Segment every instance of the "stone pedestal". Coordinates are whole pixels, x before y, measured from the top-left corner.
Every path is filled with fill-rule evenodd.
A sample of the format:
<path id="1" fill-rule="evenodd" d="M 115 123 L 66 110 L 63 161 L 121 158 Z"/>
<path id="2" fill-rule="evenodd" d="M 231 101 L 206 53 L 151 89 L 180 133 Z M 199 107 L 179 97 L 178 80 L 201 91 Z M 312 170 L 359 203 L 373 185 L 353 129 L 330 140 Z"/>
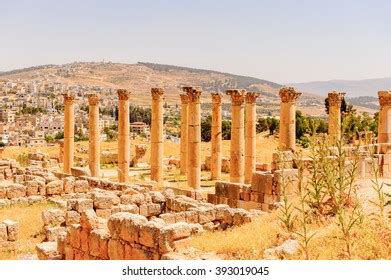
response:
<path id="1" fill-rule="evenodd" d="M 391 143 L 391 91 L 379 91 L 378 94 L 380 107 L 379 116 L 378 131 L 378 135 L 379 153 L 386 153 L 388 149 L 388 145 L 381 145 Z"/>
<path id="2" fill-rule="evenodd" d="M 200 147 L 201 137 L 201 113 L 200 102 L 201 90 L 196 88 L 188 87 L 184 87 L 183 89 L 187 94 L 189 99 L 188 110 L 188 130 L 187 167 L 186 171 L 187 175 L 187 181 L 188 187 L 196 189 L 200 188 L 201 174 L 201 151 Z"/>
<path id="3" fill-rule="evenodd" d="M 295 89 L 291 87 L 285 87 L 280 89 L 279 94 L 281 100 L 280 109 L 279 144 L 279 148 L 284 151 L 285 150 L 289 150 L 294 151 L 295 149 L 296 131 L 295 127 L 296 101 L 302 93 L 295 91 Z"/>
<path id="4" fill-rule="evenodd" d="M 71 174 L 71 168 L 73 167 L 74 155 L 74 128 L 75 124 L 74 115 L 74 98 L 75 100 L 74 94 L 68 92 L 63 95 L 64 97 L 64 155 L 63 172 L 67 174 Z"/>
<path id="5" fill-rule="evenodd" d="M 244 183 L 250 184 L 252 179 L 253 173 L 255 172 L 256 160 L 256 125 L 257 121 L 256 110 L 256 100 L 260 94 L 255 92 L 247 92 L 245 100 L 246 101 L 245 110 L 245 153 L 244 151 L 245 157 L 245 169 Z"/>
<path id="6" fill-rule="evenodd" d="M 163 143 L 164 139 L 163 132 L 163 112 L 164 90 L 161 88 L 152 88 L 151 91 L 152 96 L 151 123 L 151 157 L 150 161 L 151 167 L 151 180 L 156 181 L 158 186 L 161 187 L 163 184 L 163 156 L 164 148 Z"/>
<path id="7" fill-rule="evenodd" d="M 180 95 L 181 101 L 181 121 L 180 130 L 181 128 L 180 135 L 180 174 L 186 174 L 187 162 L 187 157 L 188 135 L 188 102 L 189 98 L 187 94 L 186 92 L 186 94 L 182 94 Z"/>
<path id="8" fill-rule="evenodd" d="M 211 180 L 221 180 L 221 169 L 222 139 L 222 110 L 221 103 L 222 95 L 219 93 L 211 93 L 212 99 L 212 114 L 211 137 L 211 160 L 210 164 L 211 174 Z"/>
<path id="9" fill-rule="evenodd" d="M 233 90 L 227 90 L 226 92 L 231 98 L 231 127 L 230 168 L 230 181 L 234 183 L 244 183 L 244 103 L 246 94 L 245 90 L 239 90 L 235 89 Z"/>
<path id="10" fill-rule="evenodd" d="M 118 105 L 118 182 L 129 183 L 129 176 L 130 154 L 130 141 L 129 110 L 129 102 L 130 92 L 124 89 L 120 89 L 117 91 L 119 100 Z"/>
<path id="11" fill-rule="evenodd" d="M 328 132 L 329 136 L 329 140 L 331 145 L 336 145 L 339 140 L 340 142 L 341 136 L 341 104 L 344 97 L 345 93 L 344 93 L 333 91 L 328 94 L 329 112 Z"/>
<path id="12" fill-rule="evenodd" d="M 94 93 L 88 95 L 89 109 L 89 152 L 88 150 L 89 156 L 89 165 L 90 173 L 92 177 L 100 177 L 100 139 L 99 116 L 99 99 L 98 94 Z"/>

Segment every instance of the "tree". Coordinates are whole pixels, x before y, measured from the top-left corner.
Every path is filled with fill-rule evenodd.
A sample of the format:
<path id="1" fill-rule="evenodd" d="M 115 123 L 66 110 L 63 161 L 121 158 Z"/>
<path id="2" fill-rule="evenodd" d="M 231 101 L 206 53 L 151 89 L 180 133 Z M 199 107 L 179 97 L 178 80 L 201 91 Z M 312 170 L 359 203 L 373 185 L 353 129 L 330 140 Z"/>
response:
<path id="1" fill-rule="evenodd" d="M 206 118 L 202 119 L 201 124 L 201 139 L 203 142 L 207 142 L 211 140 L 211 134 L 212 116 L 210 115 L 209 114 Z"/>
<path id="2" fill-rule="evenodd" d="M 63 139 L 64 139 L 64 131 L 60 131 L 56 133 L 54 137 L 54 139 L 58 140 Z"/>
<path id="3" fill-rule="evenodd" d="M 231 121 L 226 120 L 222 120 L 222 139 L 225 140 L 230 140 L 231 138 Z"/>

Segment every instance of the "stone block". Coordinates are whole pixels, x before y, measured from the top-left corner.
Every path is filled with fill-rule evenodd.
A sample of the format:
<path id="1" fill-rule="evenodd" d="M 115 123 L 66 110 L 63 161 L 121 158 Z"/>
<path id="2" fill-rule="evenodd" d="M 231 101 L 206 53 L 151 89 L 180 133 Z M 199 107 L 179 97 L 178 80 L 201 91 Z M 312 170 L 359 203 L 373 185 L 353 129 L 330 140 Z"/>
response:
<path id="1" fill-rule="evenodd" d="M 149 221 L 140 227 L 139 236 L 139 243 L 144 246 L 154 248 L 154 247 L 158 247 L 158 243 L 160 232 L 162 225 L 159 224 L 152 221 Z"/>
<path id="2" fill-rule="evenodd" d="M 74 251 L 72 247 L 70 246 L 65 246 L 64 250 L 65 256 L 65 260 L 74 260 Z"/>
<path id="3" fill-rule="evenodd" d="M 95 229 L 90 232 L 89 249 L 90 255 L 97 257 L 101 259 L 108 259 L 108 243 L 110 238 L 110 234 L 108 230 L 106 229 Z"/>
<path id="4" fill-rule="evenodd" d="M 89 184 L 87 180 L 76 180 L 74 185 L 74 189 L 75 193 L 87 193 L 89 190 Z"/>
<path id="5" fill-rule="evenodd" d="M 163 219 L 166 224 L 171 224 L 175 223 L 175 215 L 172 213 L 164 213 L 160 215 L 159 214 L 159 218 Z"/>
<path id="6" fill-rule="evenodd" d="M 120 199 L 117 195 L 110 193 L 93 193 L 94 207 L 98 209 L 109 209 L 113 207 L 113 205 L 116 205 L 120 203 Z"/>
<path id="7" fill-rule="evenodd" d="M 96 209 L 95 212 L 96 210 L 96 215 L 101 218 L 107 219 L 111 216 L 112 212 L 112 210 L 110 209 Z"/>
<path id="8" fill-rule="evenodd" d="M 68 226 L 72 224 L 79 224 L 80 222 L 80 215 L 77 211 L 71 210 L 66 212 L 65 219 L 66 225 Z"/>
<path id="9" fill-rule="evenodd" d="M 86 210 L 81 213 L 80 222 L 82 229 L 88 232 L 98 227 L 99 221 L 98 222 L 98 217 L 93 209 L 89 209 L 87 210 Z"/>
<path id="10" fill-rule="evenodd" d="M 69 244 L 74 248 L 79 249 L 81 244 L 80 243 L 80 236 L 81 228 L 80 224 L 73 224 L 67 227 L 67 233 L 69 240 Z"/>
<path id="11" fill-rule="evenodd" d="M 8 241 L 16 241 L 18 240 L 20 227 L 18 222 L 11 220 L 4 220 L 3 223 L 7 228 L 7 233 Z"/>
<path id="12" fill-rule="evenodd" d="M 76 203 L 75 208 L 77 212 L 82 213 L 82 212 L 93 208 L 93 200 L 91 199 L 79 199 L 75 201 L 77 202 Z"/>
<path id="13" fill-rule="evenodd" d="M 0 185 L 0 199 L 4 199 L 7 198 L 7 191 L 6 186 L 2 185 Z"/>
<path id="14" fill-rule="evenodd" d="M 118 240 L 114 239 L 110 239 L 108 242 L 108 255 L 110 260 L 123 260 L 124 258 L 124 244 L 123 244 Z"/>
<path id="15" fill-rule="evenodd" d="M 65 211 L 58 209 L 47 209 L 49 210 L 44 210 L 41 215 L 44 225 L 46 226 L 50 225 L 51 226 L 58 226 L 63 225 L 64 221 L 65 223 L 65 218 L 66 214 Z"/>
<path id="16" fill-rule="evenodd" d="M 46 241 L 57 241 L 58 237 L 67 231 L 65 227 L 57 226 L 54 227 L 46 226 L 45 227 Z"/>
<path id="17" fill-rule="evenodd" d="M 49 182 L 46 186 L 46 194 L 49 195 L 61 195 L 63 192 L 63 184 L 62 180 L 57 180 Z"/>
<path id="18" fill-rule="evenodd" d="M 272 194 L 273 188 L 273 179 L 274 175 L 272 173 L 266 172 L 254 172 L 252 178 L 251 191 L 252 191 L 260 193 L 265 193 Z"/>
<path id="19" fill-rule="evenodd" d="M 75 184 L 75 178 L 71 176 L 67 177 L 64 177 L 63 180 L 63 185 L 64 193 L 69 194 L 73 193 L 76 191 L 74 190 Z"/>
<path id="20" fill-rule="evenodd" d="M 147 217 L 156 216 L 160 215 L 161 211 L 161 205 L 159 204 L 150 203 L 148 204 L 144 204 L 140 205 L 139 209 L 140 213 L 140 215 Z"/>
<path id="21" fill-rule="evenodd" d="M 38 195 L 39 193 L 39 189 L 40 183 L 36 181 L 26 181 L 25 186 L 26 184 L 26 194 L 27 196 Z"/>
<path id="22" fill-rule="evenodd" d="M 3 241 L 8 241 L 7 227 L 4 223 L 0 223 L 0 242 Z"/>
<path id="23" fill-rule="evenodd" d="M 44 242 L 36 245 L 36 251 L 39 259 L 42 260 L 48 260 L 61 259 L 61 255 L 57 252 L 57 242 Z"/>
<path id="24" fill-rule="evenodd" d="M 26 186 L 19 184 L 17 184 L 13 183 L 15 184 L 10 184 L 7 188 L 7 198 L 9 199 L 25 197 L 26 195 Z"/>

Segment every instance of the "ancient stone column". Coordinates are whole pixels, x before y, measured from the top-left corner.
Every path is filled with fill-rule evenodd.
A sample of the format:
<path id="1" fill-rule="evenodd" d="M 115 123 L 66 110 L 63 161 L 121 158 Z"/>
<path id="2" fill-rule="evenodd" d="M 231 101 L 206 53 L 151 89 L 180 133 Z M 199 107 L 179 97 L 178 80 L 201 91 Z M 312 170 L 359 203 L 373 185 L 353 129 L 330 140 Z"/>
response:
<path id="1" fill-rule="evenodd" d="M 118 181 L 126 183 L 129 181 L 129 175 L 130 153 L 130 137 L 129 114 L 129 102 L 130 92 L 124 89 L 119 89 L 117 90 L 119 100 L 118 107 Z"/>
<path id="2" fill-rule="evenodd" d="M 89 166 L 90 172 L 92 177 L 100 177 L 100 139 L 99 116 L 99 98 L 96 93 L 88 94 L 89 110 Z"/>
<path id="3" fill-rule="evenodd" d="M 345 94 L 340 92 L 333 91 L 333 92 L 328 93 L 329 113 L 328 131 L 330 144 L 332 145 L 336 145 L 337 143 L 341 138 L 341 108 L 342 100 Z"/>
<path id="4" fill-rule="evenodd" d="M 379 116 L 378 131 L 378 135 L 379 153 L 384 153 L 388 152 L 387 145 L 381 145 L 391 143 L 391 91 L 379 91 L 378 94 L 380 107 Z"/>
<path id="5" fill-rule="evenodd" d="M 196 189 L 200 188 L 201 174 L 201 151 L 200 147 L 201 137 L 201 113 L 200 102 L 201 90 L 196 88 L 188 87 L 184 87 L 183 89 L 187 94 L 189 99 L 188 110 L 188 134 L 187 163 L 188 163 L 186 171 L 187 175 L 187 181 L 188 187 Z"/>
<path id="6" fill-rule="evenodd" d="M 279 140 L 279 148 L 282 150 L 289 150 L 294 151 L 295 149 L 296 132 L 295 123 L 296 106 L 295 104 L 301 93 L 296 91 L 293 87 L 285 87 L 280 89 L 279 94 L 281 99 L 280 110 L 280 117 Z"/>
<path id="7" fill-rule="evenodd" d="M 164 90 L 161 88 L 152 88 L 151 91 L 152 97 L 151 120 L 151 156 L 150 160 L 151 168 L 151 180 L 156 181 L 160 188 L 163 184 L 163 156 L 164 148 L 163 143 L 164 139 L 163 134 L 163 112 Z"/>
<path id="8" fill-rule="evenodd" d="M 74 102 L 75 96 L 71 93 L 67 92 L 63 95 L 64 97 L 64 155 L 63 172 L 67 174 L 71 174 L 71 168 L 73 167 L 74 155 L 74 128 L 75 124 L 74 115 Z"/>
<path id="9" fill-rule="evenodd" d="M 221 168 L 222 162 L 221 164 L 222 144 L 222 109 L 221 104 L 222 94 L 218 93 L 211 93 L 212 99 L 212 114 L 211 137 L 211 161 L 210 166 L 211 164 L 211 180 L 221 180 Z"/>
<path id="10" fill-rule="evenodd" d="M 245 90 L 240 90 L 234 89 L 232 90 L 227 90 L 225 93 L 231 97 L 231 126 L 230 161 L 230 181 L 234 183 L 244 183 L 244 104 L 246 92 Z"/>
<path id="11" fill-rule="evenodd" d="M 186 174 L 187 162 L 187 152 L 188 140 L 187 142 L 188 136 L 188 98 L 189 100 L 187 93 L 186 94 L 182 94 L 180 95 L 181 101 L 181 117 L 180 115 L 181 121 L 180 130 L 180 174 Z"/>
<path id="12" fill-rule="evenodd" d="M 255 172 L 256 164 L 256 125 L 257 121 L 256 112 L 256 100 L 260 94 L 256 92 L 247 92 L 245 100 L 246 103 L 245 108 L 245 153 L 244 151 L 245 157 L 245 164 L 244 171 L 245 169 L 244 183 L 249 184 L 251 183 L 253 172 Z"/>

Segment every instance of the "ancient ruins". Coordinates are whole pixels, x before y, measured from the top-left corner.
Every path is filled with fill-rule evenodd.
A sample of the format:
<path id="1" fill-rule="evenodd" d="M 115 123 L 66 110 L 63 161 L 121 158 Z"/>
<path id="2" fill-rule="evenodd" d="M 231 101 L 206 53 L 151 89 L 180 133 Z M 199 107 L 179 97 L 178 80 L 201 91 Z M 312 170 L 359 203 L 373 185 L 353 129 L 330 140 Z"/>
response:
<path id="1" fill-rule="evenodd" d="M 89 139 L 88 158 L 89 174 L 84 174 L 74 166 L 74 102 L 75 96 L 68 92 L 64 93 L 64 140 L 60 147 L 60 156 L 58 162 L 39 154 L 31 155 L 30 162 L 40 162 L 23 169 L 15 160 L 0 160 L 0 176 L 4 183 L 0 184 L 0 206 L 22 203 L 29 204 L 50 200 L 59 208 L 43 211 L 42 216 L 46 240 L 36 246 L 39 259 L 93 259 L 123 259 L 136 260 L 203 258 L 202 256 L 186 255 L 192 234 L 207 230 L 225 229 L 250 222 L 257 216 L 276 207 L 280 200 L 282 168 L 290 182 L 294 185 L 297 171 L 292 154 L 295 149 L 295 104 L 301 93 L 290 87 L 280 88 L 279 95 L 281 99 L 279 142 L 281 153 L 274 153 L 272 162 L 256 162 L 256 102 L 261 93 L 235 89 L 225 91 L 231 101 L 232 123 L 229 159 L 222 157 L 222 119 L 221 110 L 223 93 L 211 92 L 212 113 L 211 154 L 202 162 L 200 150 L 201 136 L 201 89 L 196 87 L 183 87 L 183 92 L 180 96 L 181 106 L 181 126 L 180 159 L 174 162 L 180 167 L 180 173 L 186 176 L 188 189 L 181 192 L 165 187 L 164 180 L 165 161 L 163 157 L 164 145 L 163 107 L 164 101 L 164 88 L 151 88 L 152 125 L 150 147 L 143 145 L 136 146 L 136 152 L 131 161 L 129 125 L 129 103 L 132 94 L 126 89 L 118 89 L 118 183 L 100 177 L 101 156 L 99 134 L 99 96 L 95 93 L 88 94 L 89 116 Z M 391 149 L 390 124 L 391 91 L 379 91 L 380 114 L 379 123 L 378 151 L 375 156 L 381 166 L 381 173 L 384 178 L 391 178 Z M 333 144 L 340 140 L 341 100 L 345 93 L 329 92 L 329 140 Z M 150 183 L 133 184 L 129 178 L 129 164 L 148 164 L 142 159 L 148 147 L 150 151 Z M 11 242 L 17 240 L 18 224 L 8 220 L 0 223 L 0 239 Z M 361 148 L 359 171 L 361 178 L 368 178 L 370 165 L 368 143 Z M 209 170 L 211 179 L 215 181 L 214 192 L 205 193 L 201 187 L 201 169 L 203 165 Z M 51 171 L 49 166 L 62 163 L 62 172 Z M 221 181 L 221 172 L 229 172 L 229 182 Z"/>

